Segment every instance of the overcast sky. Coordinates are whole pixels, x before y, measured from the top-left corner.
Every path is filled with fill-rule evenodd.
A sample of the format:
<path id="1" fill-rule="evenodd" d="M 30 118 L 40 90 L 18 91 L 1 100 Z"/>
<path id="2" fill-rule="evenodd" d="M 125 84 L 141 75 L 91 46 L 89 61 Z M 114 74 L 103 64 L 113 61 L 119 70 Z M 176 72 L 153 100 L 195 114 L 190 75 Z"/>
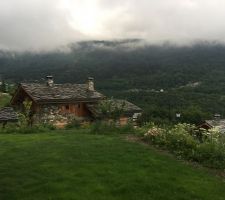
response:
<path id="1" fill-rule="evenodd" d="M 198 40 L 218 41 L 225 42 L 225 0 L 0 0 L 0 48 L 8 49 L 27 50 L 47 50 L 59 47 L 75 41 L 97 39 L 113 39 L 140 38 L 152 43 L 158 43 L 164 41 L 170 41 L 175 43 L 184 44 Z"/>

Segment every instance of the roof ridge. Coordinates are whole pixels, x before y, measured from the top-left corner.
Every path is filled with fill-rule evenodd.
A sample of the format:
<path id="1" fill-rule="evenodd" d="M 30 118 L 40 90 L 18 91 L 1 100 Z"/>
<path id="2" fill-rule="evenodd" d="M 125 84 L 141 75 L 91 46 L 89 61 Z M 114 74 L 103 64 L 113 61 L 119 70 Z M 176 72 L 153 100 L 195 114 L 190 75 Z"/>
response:
<path id="1" fill-rule="evenodd" d="M 50 87 L 46 84 L 42 83 L 21 83 L 20 86 L 34 101 L 39 102 L 37 101 L 44 102 L 50 102 L 55 101 L 53 102 L 64 101 L 80 101 L 78 100 L 87 101 L 95 101 L 99 99 L 104 99 L 105 97 L 104 95 L 97 91 L 89 91 L 86 84 L 69 83 L 55 84 L 54 85 Z"/>

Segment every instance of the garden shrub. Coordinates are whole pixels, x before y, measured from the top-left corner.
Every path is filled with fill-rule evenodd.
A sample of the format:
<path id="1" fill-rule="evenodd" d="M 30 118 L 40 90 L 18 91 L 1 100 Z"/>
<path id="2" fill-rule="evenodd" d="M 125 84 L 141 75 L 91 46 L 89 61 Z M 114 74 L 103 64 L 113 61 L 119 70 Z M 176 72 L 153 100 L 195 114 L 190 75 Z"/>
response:
<path id="1" fill-rule="evenodd" d="M 168 148 L 169 149 L 176 154 L 181 157 L 185 157 L 189 159 L 191 159 L 192 158 L 193 150 L 194 152 L 198 143 L 198 142 L 192 135 L 193 128 L 191 125 L 187 124 L 177 124 L 179 125 L 175 125 L 175 127 L 168 131 L 166 135 L 166 145 Z"/>
<path id="2" fill-rule="evenodd" d="M 166 149 L 178 156 L 179 158 L 183 158 L 188 160 L 195 161 L 201 163 L 206 166 L 216 168 L 220 168 L 225 169 L 225 136 L 220 134 L 218 131 L 212 130 L 208 132 L 204 130 L 197 130 L 194 125 L 186 124 L 178 124 L 168 130 L 153 126 L 144 134 L 144 139 L 159 147 Z"/>
<path id="3" fill-rule="evenodd" d="M 148 140 L 152 141 L 151 142 L 160 146 L 165 145 L 166 142 L 165 135 L 166 137 L 166 133 L 164 129 L 154 126 L 151 126 L 153 127 L 149 129 L 147 133 L 144 134 L 144 137 Z"/>
<path id="4" fill-rule="evenodd" d="M 69 123 L 67 124 L 65 128 L 68 129 L 76 128 L 80 128 L 81 126 L 81 122 L 75 119 L 74 119 Z"/>
<path id="5" fill-rule="evenodd" d="M 194 159 L 197 161 L 202 163 L 207 166 L 212 167 L 221 168 L 225 168 L 225 144 L 224 135 L 218 134 L 220 133 L 213 131 L 211 131 L 207 133 L 207 137 L 205 137 L 204 141 L 198 145 L 196 149 L 196 153 Z"/>

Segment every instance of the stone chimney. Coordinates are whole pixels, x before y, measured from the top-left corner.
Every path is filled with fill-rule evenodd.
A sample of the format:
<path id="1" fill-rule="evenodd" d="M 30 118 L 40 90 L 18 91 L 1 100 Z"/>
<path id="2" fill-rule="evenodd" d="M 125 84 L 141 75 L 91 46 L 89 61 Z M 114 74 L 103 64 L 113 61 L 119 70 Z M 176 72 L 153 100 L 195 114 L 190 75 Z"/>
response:
<path id="1" fill-rule="evenodd" d="M 217 121 L 221 119 L 221 115 L 216 113 L 215 115 L 214 113 L 214 120 L 218 120 Z"/>
<path id="2" fill-rule="evenodd" d="M 90 77 L 89 76 L 87 83 L 88 92 L 89 91 L 94 91 L 95 90 L 94 87 L 94 78 Z"/>
<path id="3" fill-rule="evenodd" d="M 53 76 L 46 76 L 47 82 L 46 81 L 47 85 L 48 86 L 52 87 L 54 83 L 53 78 Z"/>

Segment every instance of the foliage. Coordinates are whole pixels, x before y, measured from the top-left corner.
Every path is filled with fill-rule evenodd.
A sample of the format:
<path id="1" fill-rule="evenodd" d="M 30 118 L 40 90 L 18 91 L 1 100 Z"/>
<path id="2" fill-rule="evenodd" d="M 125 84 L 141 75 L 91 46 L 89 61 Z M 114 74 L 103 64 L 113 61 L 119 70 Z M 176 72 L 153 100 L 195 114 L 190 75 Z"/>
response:
<path id="1" fill-rule="evenodd" d="M 124 98 L 140 106 L 145 112 L 142 119 L 143 123 L 149 121 L 153 121 L 157 124 L 163 123 L 168 121 L 174 123 L 181 122 L 194 123 L 199 124 L 203 119 L 212 118 L 215 113 L 219 113 L 225 117 L 225 99 L 224 95 L 225 87 L 224 81 L 225 73 L 225 46 L 213 43 L 199 43 L 192 46 L 180 47 L 165 44 L 160 46 L 146 45 L 139 48 L 129 48 L 130 44 L 139 46 L 140 41 L 136 40 L 129 41 L 93 41 L 70 45 L 71 50 L 67 53 L 58 51 L 45 53 L 13 53 L 13 57 L 8 52 L 2 52 L 0 59 L 1 66 L 0 73 L 4 75 L 5 79 L 17 82 L 25 80 L 38 80 L 43 83 L 42 79 L 49 71 L 53 72 L 56 82 L 62 83 L 66 82 L 83 83 L 89 75 L 95 77 L 97 89 L 109 96 L 113 96 L 117 98 Z M 177 112 L 181 113 L 181 118 L 176 120 L 175 113 Z M 165 92 L 158 92 L 163 88 Z"/>
<path id="2" fill-rule="evenodd" d="M 11 96 L 7 94 L 4 94 L 0 93 L 0 108 L 3 107 L 8 106 L 11 98 Z"/>
<path id="3" fill-rule="evenodd" d="M 181 122 L 188 122 L 194 124 L 198 124 L 203 123 L 208 116 L 206 112 L 205 114 L 200 107 L 194 106 L 189 106 L 188 108 L 184 109 L 182 114 L 183 116 L 181 120 L 183 121 Z"/>
<path id="4" fill-rule="evenodd" d="M 0 86 L 0 92 L 6 93 L 7 91 L 8 93 L 7 85 L 5 81 L 6 80 L 3 80 L 1 85 Z M 0 79 L 0 81 L 1 81 L 1 80 Z"/>
<path id="5" fill-rule="evenodd" d="M 67 124 L 65 128 L 67 129 L 80 128 L 81 126 L 81 121 L 76 118 L 73 118 L 72 121 Z"/>
<path id="6" fill-rule="evenodd" d="M 102 120 L 109 119 L 107 120 L 113 119 L 115 121 L 119 119 L 123 114 L 124 113 L 124 109 L 125 103 L 121 104 L 123 105 L 118 105 L 114 102 L 113 98 L 110 99 L 105 101 L 101 101 L 98 105 L 98 109 L 100 112 L 100 117 Z"/>
<path id="7" fill-rule="evenodd" d="M 23 110 L 25 117 L 29 117 L 31 111 L 32 101 L 31 101 L 27 99 L 23 102 L 23 106 L 24 110 Z"/>
<path id="8" fill-rule="evenodd" d="M 33 125 L 32 116 L 33 118 L 32 108 L 31 110 L 32 105 L 32 101 L 28 100 L 29 99 L 25 99 L 23 103 L 23 111 L 22 115 L 23 114 L 25 119 L 28 126 L 32 126 Z"/>
<path id="9" fill-rule="evenodd" d="M 197 130 L 195 126 L 188 124 L 178 124 L 173 127 L 167 130 L 154 126 L 147 131 L 144 135 L 145 140 L 150 142 L 155 145 L 159 146 L 160 148 L 164 148 L 169 150 L 179 157 L 189 160 L 196 161 L 205 165 L 209 167 L 225 169 L 225 136 L 221 134 L 214 130 L 208 132 L 204 130 Z"/>

